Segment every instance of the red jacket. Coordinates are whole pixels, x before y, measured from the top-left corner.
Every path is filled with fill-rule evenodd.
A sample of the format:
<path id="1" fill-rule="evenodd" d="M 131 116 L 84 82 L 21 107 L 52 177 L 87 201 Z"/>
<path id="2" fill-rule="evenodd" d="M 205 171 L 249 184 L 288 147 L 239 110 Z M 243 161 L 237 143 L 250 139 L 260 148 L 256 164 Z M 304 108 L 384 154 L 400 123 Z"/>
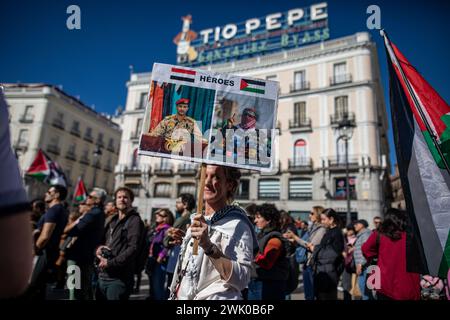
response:
<path id="1" fill-rule="evenodd" d="M 362 247 L 363 255 L 370 261 L 371 258 L 378 256 L 378 266 L 380 270 L 380 276 L 381 288 L 376 291 L 390 298 L 396 300 L 420 300 L 420 276 L 416 273 L 410 273 L 406 271 L 406 233 L 402 232 L 401 239 L 395 241 L 386 236 L 382 235 L 380 237 L 378 251 L 376 242 L 377 232 L 373 232 Z"/>

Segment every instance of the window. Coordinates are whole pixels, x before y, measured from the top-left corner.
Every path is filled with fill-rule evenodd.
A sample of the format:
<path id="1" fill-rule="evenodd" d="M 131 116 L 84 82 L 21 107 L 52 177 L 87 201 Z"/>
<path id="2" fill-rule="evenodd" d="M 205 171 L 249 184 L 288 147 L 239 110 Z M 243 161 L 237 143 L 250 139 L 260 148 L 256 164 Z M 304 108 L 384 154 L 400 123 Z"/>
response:
<path id="1" fill-rule="evenodd" d="M 279 199 L 280 195 L 280 182 L 279 180 L 271 179 L 266 179 L 264 180 L 259 180 L 259 198 L 264 199 Z"/>
<path id="2" fill-rule="evenodd" d="M 157 197 L 167 197 L 167 198 L 171 196 L 171 184 L 169 183 L 159 183 L 155 185 L 155 189 L 154 196 Z"/>
<path id="3" fill-rule="evenodd" d="M 306 123 L 306 102 L 298 102 L 294 104 L 294 122 L 297 124 Z"/>
<path id="4" fill-rule="evenodd" d="M 114 140 L 115 139 L 111 138 L 110 137 L 108 145 L 108 149 L 113 152 L 114 152 Z"/>
<path id="5" fill-rule="evenodd" d="M 169 160 L 165 158 L 161 158 L 160 163 L 160 165 L 159 169 L 162 170 L 166 171 L 167 170 L 171 170 L 172 168 L 172 164 Z"/>
<path id="6" fill-rule="evenodd" d="M 99 133 L 98 135 L 97 144 L 102 147 L 103 147 L 103 142 L 104 144 L 103 139 L 103 133 Z"/>
<path id="7" fill-rule="evenodd" d="M 126 187 L 130 188 L 133 192 L 135 196 L 135 197 L 139 197 L 141 188 L 140 182 L 136 182 L 138 181 L 134 182 L 130 182 L 126 183 Z"/>
<path id="8" fill-rule="evenodd" d="M 142 92 L 140 95 L 139 106 L 138 104 L 138 109 L 141 109 L 145 108 L 147 99 L 147 94 L 146 92 Z"/>
<path id="9" fill-rule="evenodd" d="M 72 125 L 71 132 L 72 134 L 79 135 L 80 133 L 80 122 L 78 121 L 74 121 Z"/>
<path id="10" fill-rule="evenodd" d="M 239 199 L 249 199 L 249 191 L 250 181 L 248 180 L 241 180 L 238 188 L 236 194 L 236 198 Z"/>
<path id="11" fill-rule="evenodd" d="M 297 165 L 304 165 L 308 164 L 307 155 L 307 143 L 304 139 L 300 139 L 295 142 L 294 147 L 294 164 Z"/>
<path id="12" fill-rule="evenodd" d="M 92 139 L 92 128 L 88 127 L 86 130 L 85 138 L 93 140 Z"/>
<path id="13" fill-rule="evenodd" d="M 348 116 L 348 96 L 340 96 L 335 98 L 335 115 L 340 119 L 344 118 Z"/>
<path id="14" fill-rule="evenodd" d="M 294 89 L 296 90 L 300 90 L 305 88 L 306 86 L 305 72 L 304 70 L 302 71 L 298 71 L 294 73 Z"/>
<path id="15" fill-rule="evenodd" d="M 275 81 L 277 80 L 277 75 L 268 75 L 267 77 L 266 75 L 266 80 L 270 80 Z"/>
<path id="16" fill-rule="evenodd" d="M 335 63 L 333 69 L 334 83 L 338 83 L 345 82 L 346 80 L 346 72 L 347 74 L 346 67 L 346 63 L 344 62 L 340 63 Z"/>
<path id="17" fill-rule="evenodd" d="M 142 118 L 138 118 L 140 119 L 137 119 L 136 125 L 136 129 L 134 133 L 134 137 L 137 138 L 138 138 L 141 132 L 142 128 L 143 119 Z"/>
<path id="18" fill-rule="evenodd" d="M 289 198 L 292 199 L 302 199 L 307 200 L 312 199 L 312 192 L 313 188 L 311 179 L 291 179 L 289 182 Z"/>
<path id="19" fill-rule="evenodd" d="M 345 200 L 346 198 L 346 177 L 338 177 L 340 178 L 335 178 L 335 199 L 340 200 Z M 356 182 L 356 178 L 354 177 L 349 177 L 349 185 L 350 199 L 356 199 L 356 187 L 355 189 Z"/>
<path id="20" fill-rule="evenodd" d="M 20 129 L 18 140 L 18 145 L 21 146 L 26 145 L 29 139 L 29 130 L 27 129 L 22 129 L 21 131 Z"/>
<path id="21" fill-rule="evenodd" d="M 181 194 L 186 193 L 190 194 L 194 196 L 196 195 L 196 188 L 195 184 L 191 183 L 181 183 L 183 184 L 179 184 L 178 189 L 178 196 Z"/>
<path id="22" fill-rule="evenodd" d="M 34 116 L 32 110 L 33 112 L 33 106 L 31 105 L 27 105 L 25 108 L 24 114 L 20 120 L 23 122 L 27 123 L 28 122 L 32 122 Z"/>

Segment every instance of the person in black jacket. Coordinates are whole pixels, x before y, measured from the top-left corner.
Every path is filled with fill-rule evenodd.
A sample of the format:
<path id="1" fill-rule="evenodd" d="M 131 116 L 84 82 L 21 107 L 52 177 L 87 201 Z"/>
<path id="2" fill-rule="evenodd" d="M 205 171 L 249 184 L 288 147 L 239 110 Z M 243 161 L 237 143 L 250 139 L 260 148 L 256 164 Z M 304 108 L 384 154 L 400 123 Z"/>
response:
<path id="1" fill-rule="evenodd" d="M 115 191 L 114 197 L 118 214 L 113 217 L 106 232 L 107 237 L 106 241 L 106 245 L 99 247 L 96 252 L 98 260 L 99 275 L 98 288 L 98 299 L 117 300 L 127 300 L 133 288 L 133 278 L 135 270 L 136 261 L 143 238 L 144 224 L 138 213 L 132 207 L 132 203 L 134 199 L 134 194 L 129 188 L 121 187 Z"/>
<path id="2" fill-rule="evenodd" d="M 94 271 L 93 265 L 94 261 L 96 248 L 101 244 L 102 236 L 104 231 L 105 217 L 103 210 L 103 205 L 106 198 L 106 191 L 100 188 L 93 188 L 88 197 L 85 205 L 91 209 L 81 216 L 71 227 L 67 237 L 71 237 L 72 244 L 66 254 L 68 261 L 68 266 L 76 265 L 80 268 L 81 274 L 81 289 L 73 289 L 70 296 L 71 300 L 93 300 L 92 278 Z"/>
<path id="3" fill-rule="evenodd" d="M 309 250 L 313 252 L 314 291 L 317 300 L 337 300 L 337 287 L 340 276 L 343 270 L 343 262 L 344 238 L 340 228 L 341 220 L 337 213 L 332 209 L 325 209 L 321 215 L 321 223 L 325 226 L 327 230 L 319 245 L 315 246 L 311 244 L 309 246 Z"/>

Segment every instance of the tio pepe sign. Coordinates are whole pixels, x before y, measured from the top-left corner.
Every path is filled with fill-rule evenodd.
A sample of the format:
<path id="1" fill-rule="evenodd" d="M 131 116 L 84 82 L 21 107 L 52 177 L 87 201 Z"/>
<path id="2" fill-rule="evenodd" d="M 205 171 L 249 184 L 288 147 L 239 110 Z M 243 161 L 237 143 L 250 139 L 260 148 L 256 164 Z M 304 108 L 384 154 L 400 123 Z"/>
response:
<path id="1" fill-rule="evenodd" d="M 197 33 L 189 28 L 192 23 L 192 16 L 183 17 L 183 27 L 181 32 L 174 38 L 174 42 L 177 46 L 177 60 L 178 64 L 189 66 L 196 66 L 214 63 L 227 62 L 293 48 L 310 43 L 325 40 L 329 38 L 327 3 L 318 3 L 305 8 L 296 8 L 283 13 L 273 13 L 260 18 L 252 18 L 240 23 L 205 29 Z"/>

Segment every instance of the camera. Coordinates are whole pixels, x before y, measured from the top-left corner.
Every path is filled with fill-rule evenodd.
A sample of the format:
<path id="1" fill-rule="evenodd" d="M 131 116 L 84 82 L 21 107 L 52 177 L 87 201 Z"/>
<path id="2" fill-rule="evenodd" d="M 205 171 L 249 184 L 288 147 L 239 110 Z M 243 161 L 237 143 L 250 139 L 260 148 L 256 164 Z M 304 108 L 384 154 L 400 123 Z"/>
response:
<path id="1" fill-rule="evenodd" d="M 108 260 L 109 259 L 113 258 L 113 255 L 111 250 L 105 247 L 102 247 L 100 250 L 100 256 Z M 98 266 L 100 262 L 100 261 L 97 257 L 95 259 L 94 265 L 98 270 Z"/>

